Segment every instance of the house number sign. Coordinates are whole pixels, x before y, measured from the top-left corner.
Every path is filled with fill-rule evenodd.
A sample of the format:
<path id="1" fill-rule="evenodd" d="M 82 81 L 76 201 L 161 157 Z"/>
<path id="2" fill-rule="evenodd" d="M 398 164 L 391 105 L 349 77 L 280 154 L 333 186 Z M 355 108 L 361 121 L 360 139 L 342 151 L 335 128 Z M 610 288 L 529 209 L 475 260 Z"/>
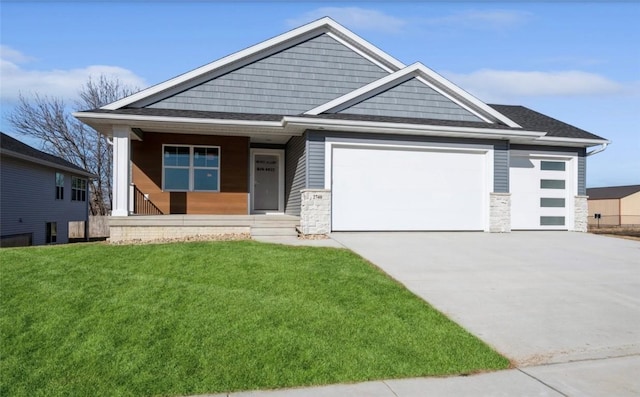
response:
<path id="1" fill-rule="evenodd" d="M 256 171 L 268 172 L 272 173 L 276 171 L 276 167 L 274 166 L 278 163 L 277 162 L 273 160 L 256 160 Z"/>

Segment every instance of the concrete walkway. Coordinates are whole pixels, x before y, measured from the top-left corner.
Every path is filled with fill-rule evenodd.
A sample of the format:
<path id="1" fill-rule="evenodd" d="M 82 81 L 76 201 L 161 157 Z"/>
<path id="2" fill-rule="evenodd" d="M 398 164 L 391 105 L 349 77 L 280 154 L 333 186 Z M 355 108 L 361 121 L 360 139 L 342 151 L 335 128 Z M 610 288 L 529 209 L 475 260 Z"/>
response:
<path id="1" fill-rule="evenodd" d="M 332 235 L 332 242 L 324 241 L 323 245 L 350 248 L 382 269 L 412 291 L 515 362 L 517 369 L 460 377 L 401 379 L 282 390 L 241 392 L 214 396 L 278 396 L 289 397 L 386 396 L 393 397 L 429 396 L 640 396 L 640 242 L 578 233 L 554 232 L 516 232 L 508 234 L 469 233 L 338 233 Z M 309 245 L 307 240 L 296 240 L 296 245 Z"/>
<path id="2" fill-rule="evenodd" d="M 628 397 L 640 395 L 640 357 L 633 356 L 569 363 L 530 367 L 462 377 L 434 378 L 419 378 L 376 381 L 352 384 L 342 384 L 316 387 L 265 391 L 253 391 L 224 394 L 206 395 L 208 397 L 338 397 L 346 396 L 365 397 L 470 396 L 587 396 L 606 396 Z"/>

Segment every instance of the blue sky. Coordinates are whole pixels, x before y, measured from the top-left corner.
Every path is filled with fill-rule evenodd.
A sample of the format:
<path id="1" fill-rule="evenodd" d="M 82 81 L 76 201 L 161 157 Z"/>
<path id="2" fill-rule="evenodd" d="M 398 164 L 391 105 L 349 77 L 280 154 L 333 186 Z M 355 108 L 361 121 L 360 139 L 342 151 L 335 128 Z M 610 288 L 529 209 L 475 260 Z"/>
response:
<path id="1" fill-rule="evenodd" d="M 20 92 L 27 95 L 34 92 L 74 100 L 79 87 L 91 75 L 115 75 L 128 84 L 142 88 L 158 83 L 326 15 L 330 16 L 368 41 L 407 64 L 420 61 L 487 103 L 517 104 L 526 106 L 611 140 L 613 144 L 604 152 L 589 158 L 587 185 L 591 186 L 640 184 L 640 26 L 640 4 L 632 2 L 478 2 L 322 2 L 158 2 L 2 1 L 0 5 L 1 33 L 0 106 L 2 132 L 14 133 L 6 118 Z"/>

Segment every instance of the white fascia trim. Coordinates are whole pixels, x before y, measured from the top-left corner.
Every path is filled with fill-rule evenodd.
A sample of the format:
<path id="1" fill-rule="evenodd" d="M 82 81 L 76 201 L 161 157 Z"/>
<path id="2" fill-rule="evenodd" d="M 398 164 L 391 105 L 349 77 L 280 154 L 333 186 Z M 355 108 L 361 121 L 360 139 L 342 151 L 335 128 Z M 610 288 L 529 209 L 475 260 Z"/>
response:
<path id="1" fill-rule="evenodd" d="M 96 175 L 89 173 L 90 172 L 80 170 L 45 160 L 36 158 L 30 156 L 15 152 L 4 149 L 0 149 L 1 154 L 27 161 L 37 164 L 57 169 L 66 171 L 73 174 L 85 176 L 89 178 L 96 178 Z"/>
<path id="2" fill-rule="evenodd" d="M 361 47 L 364 52 L 370 56 L 366 58 L 378 58 L 383 64 L 387 64 L 386 68 L 393 67 L 397 69 L 404 67 L 402 63 L 359 37 L 328 17 L 325 17 L 237 52 L 166 81 L 153 86 L 120 100 L 101 107 L 106 110 L 116 110 L 120 108 L 142 100 L 198 77 L 256 54 L 266 52 L 272 48 L 314 31 L 335 32 L 338 36 L 357 47 Z"/>
<path id="3" fill-rule="evenodd" d="M 479 137 L 481 135 L 498 139 L 521 138 L 529 138 L 533 140 L 538 139 L 546 134 L 546 132 L 519 130 L 507 130 L 491 129 L 471 127 L 459 127 L 431 125 L 400 123 L 385 123 L 366 121 L 343 120 L 337 119 L 311 119 L 302 117 L 290 116 L 285 116 L 282 120 L 284 128 L 293 127 L 302 127 L 308 129 L 322 129 L 341 130 L 359 132 L 375 132 L 416 134 L 433 133 L 444 133 L 448 136 L 457 136 L 473 134 Z"/>
<path id="4" fill-rule="evenodd" d="M 422 65 L 422 70 L 425 74 L 428 80 L 433 84 L 440 85 L 451 91 L 465 101 L 475 107 L 496 119 L 506 124 L 507 126 L 515 128 L 522 128 L 522 127 L 510 119 L 472 95 L 443 77 L 431 69 L 426 66 Z"/>
<path id="5" fill-rule="evenodd" d="M 326 17 L 325 18 L 330 29 L 330 36 L 378 65 L 389 72 L 395 72 L 405 67 L 406 65 L 373 45 L 336 22 L 330 18 Z"/>
<path id="6" fill-rule="evenodd" d="M 607 144 L 607 145 L 611 143 L 609 140 L 601 139 L 592 139 L 576 138 L 554 137 L 542 136 L 544 137 L 539 138 L 538 141 L 559 144 L 561 143 L 570 146 L 578 146 L 582 147 L 587 146 L 593 146 Z"/>
<path id="7" fill-rule="evenodd" d="M 417 78 L 423 83 L 430 87 L 478 117 L 487 122 L 491 122 L 496 119 L 511 127 L 518 128 L 522 127 L 511 120 L 441 76 L 421 63 L 417 62 L 396 72 L 381 78 L 362 87 L 310 110 L 304 113 L 311 115 L 318 115 L 325 112 L 333 111 L 340 107 L 352 102 L 356 103 L 366 99 L 368 94 L 399 84 L 413 77 Z"/>
<path id="8" fill-rule="evenodd" d="M 282 128 L 282 121 L 264 121 L 246 120 L 224 119 L 198 118 L 159 116 L 137 115 L 129 115 L 101 113 L 75 112 L 73 116 L 83 121 L 107 121 L 111 124 L 128 124 L 132 122 L 148 122 L 171 123 L 199 124 L 220 125 L 246 126 L 251 127 L 263 127 Z"/>
<path id="9" fill-rule="evenodd" d="M 381 78 L 328 102 L 310 110 L 304 113 L 308 115 L 318 115 L 325 112 L 334 110 L 340 106 L 352 101 L 356 101 L 363 100 L 366 95 L 373 91 L 388 85 L 399 84 L 402 79 L 408 79 L 408 76 L 415 73 L 418 69 L 418 64 L 415 63 L 396 72 Z"/>

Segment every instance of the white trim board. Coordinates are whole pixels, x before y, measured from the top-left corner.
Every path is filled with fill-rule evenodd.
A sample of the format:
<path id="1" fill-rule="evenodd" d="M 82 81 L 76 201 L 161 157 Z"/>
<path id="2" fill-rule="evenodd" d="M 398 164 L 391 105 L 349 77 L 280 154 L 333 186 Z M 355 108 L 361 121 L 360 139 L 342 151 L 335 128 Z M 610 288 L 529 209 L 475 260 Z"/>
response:
<path id="1" fill-rule="evenodd" d="M 417 62 L 396 72 L 372 82 L 362 87 L 308 111 L 304 114 L 313 115 L 318 115 L 322 113 L 334 113 L 367 99 L 371 98 L 384 91 L 415 77 L 421 82 L 486 122 L 494 123 L 499 120 L 510 127 L 521 128 L 521 126 L 481 101 L 419 62 Z"/>

